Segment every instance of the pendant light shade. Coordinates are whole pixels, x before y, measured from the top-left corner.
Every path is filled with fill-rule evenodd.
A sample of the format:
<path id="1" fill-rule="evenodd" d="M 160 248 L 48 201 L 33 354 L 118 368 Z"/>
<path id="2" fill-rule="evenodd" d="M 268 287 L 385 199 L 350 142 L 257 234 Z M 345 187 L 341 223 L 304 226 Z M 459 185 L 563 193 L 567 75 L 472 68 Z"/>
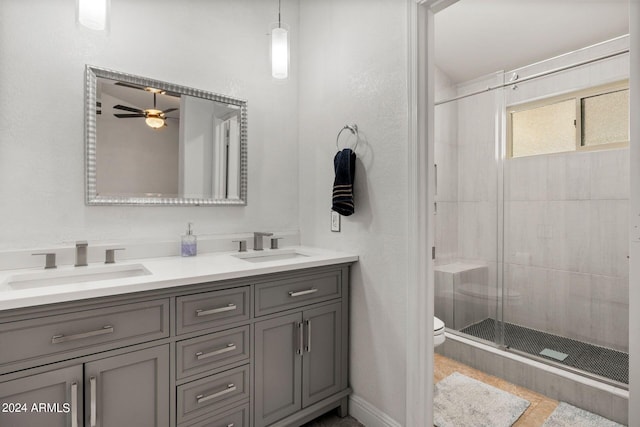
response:
<path id="1" fill-rule="evenodd" d="M 77 0 L 77 15 L 79 24 L 80 24 L 89 29 L 99 31 L 105 31 L 107 24 L 108 0 Z"/>
<path id="2" fill-rule="evenodd" d="M 284 79 L 288 78 L 289 55 L 288 32 L 285 28 L 273 28 L 271 35 L 271 48 L 272 70 L 272 76 L 276 79 Z"/>
<path id="3" fill-rule="evenodd" d="M 288 28 L 281 22 L 280 5 L 281 7 L 280 0 L 278 0 L 278 20 L 277 24 L 273 25 L 271 31 L 271 59 L 272 77 L 279 80 L 287 79 L 289 72 L 289 41 Z"/>

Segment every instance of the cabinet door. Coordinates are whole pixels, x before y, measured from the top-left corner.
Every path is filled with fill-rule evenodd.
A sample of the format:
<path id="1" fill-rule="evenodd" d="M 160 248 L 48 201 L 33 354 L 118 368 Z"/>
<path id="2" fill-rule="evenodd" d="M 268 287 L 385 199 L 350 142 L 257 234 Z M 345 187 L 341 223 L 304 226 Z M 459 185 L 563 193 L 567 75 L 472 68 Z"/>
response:
<path id="1" fill-rule="evenodd" d="M 125 426 L 148 427 L 162 427 L 169 426 L 169 346 L 164 345 L 95 361 L 85 364 L 85 425 L 93 427 L 120 427 Z"/>
<path id="2" fill-rule="evenodd" d="M 302 317 L 300 312 L 256 323 L 255 328 L 255 392 L 254 396 L 255 408 L 255 427 L 264 427 L 301 409 L 301 380 L 302 358 L 299 353 L 302 348 Z"/>
<path id="3" fill-rule="evenodd" d="M 341 302 L 309 310 L 303 311 L 303 321 L 305 332 L 304 336 L 305 340 L 304 344 L 303 367 L 302 390 L 303 408 L 308 406 L 340 391 L 341 381 L 341 333 L 342 329 L 341 308 Z"/>
<path id="4" fill-rule="evenodd" d="M 82 425 L 82 365 L 70 367 L 26 377 L 11 381 L 0 383 L 0 426 L 25 427 L 76 427 Z"/>

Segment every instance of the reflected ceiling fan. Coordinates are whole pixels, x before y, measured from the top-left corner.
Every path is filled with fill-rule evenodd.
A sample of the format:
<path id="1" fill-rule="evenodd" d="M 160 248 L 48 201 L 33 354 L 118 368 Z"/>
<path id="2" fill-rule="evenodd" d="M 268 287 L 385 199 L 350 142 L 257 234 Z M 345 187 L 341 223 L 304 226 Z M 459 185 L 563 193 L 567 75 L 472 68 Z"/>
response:
<path id="1" fill-rule="evenodd" d="M 156 98 L 158 93 L 162 94 L 164 92 L 158 89 L 148 88 L 144 89 L 153 93 L 153 108 L 149 108 L 144 110 L 119 104 L 112 107 L 115 109 L 128 111 L 134 114 L 114 114 L 115 117 L 120 118 L 145 118 L 145 122 L 150 128 L 157 129 L 167 126 L 166 121 L 166 114 L 170 112 L 178 110 L 178 108 L 171 108 L 163 110 L 156 109 Z"/>

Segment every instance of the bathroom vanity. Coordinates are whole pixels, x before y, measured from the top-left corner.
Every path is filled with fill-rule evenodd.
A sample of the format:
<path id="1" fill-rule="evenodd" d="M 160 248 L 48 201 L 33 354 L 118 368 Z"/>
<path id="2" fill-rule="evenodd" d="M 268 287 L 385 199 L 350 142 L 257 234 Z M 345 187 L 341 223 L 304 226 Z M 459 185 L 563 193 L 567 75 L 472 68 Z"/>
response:
<path id="1" fill-rule="evenodd" d="M 26 285 L 19 281 L 22 273 L 0 276 L 0 426 L 159 426 L 197 427 L 212 426 L 255 427 L 300 425 L 335 407 L 346 416 L 349 392 L 348 371 L 349 266 L 358 259 L 354 256 L 302 248 L 300 257 L 283 257 L 273 250 L 273 260 L 254 262 L 228 254 L 143 261 L 148 275 L 46 286 L 38 276 Z M 64 270 L 51 278 L 67 277 Z"/>

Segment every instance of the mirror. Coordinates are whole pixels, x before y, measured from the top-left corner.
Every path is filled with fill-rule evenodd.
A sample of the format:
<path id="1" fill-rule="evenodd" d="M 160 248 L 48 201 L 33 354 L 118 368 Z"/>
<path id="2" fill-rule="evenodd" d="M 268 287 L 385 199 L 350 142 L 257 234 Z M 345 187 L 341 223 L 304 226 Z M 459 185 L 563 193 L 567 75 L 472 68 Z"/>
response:
<path id="1" fill-rule="evenodd" d="M 223 95 L 87 65 L 85 91 L 86 201 L 87 205 L 150 205 L 183 206 L 246 205 L 247 181 L 247 102 Z"/>

